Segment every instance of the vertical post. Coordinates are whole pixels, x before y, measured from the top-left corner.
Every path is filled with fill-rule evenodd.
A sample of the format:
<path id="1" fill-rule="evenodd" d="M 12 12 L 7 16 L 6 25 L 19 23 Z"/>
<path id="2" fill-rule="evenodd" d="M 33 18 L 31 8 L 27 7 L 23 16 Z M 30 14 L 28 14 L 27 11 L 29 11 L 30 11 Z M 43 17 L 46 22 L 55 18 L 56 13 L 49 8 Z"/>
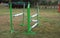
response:
<path id="1" fill-rule="evenodd" d="M 23 27 L 24 25 L 24 18 L 25 8 L 25 4 L 24 2 L 23 9 Z"/>
<path id="2" fill-rule="evenodd" d="M 10 28 L 12 34 L 14 31 L 14 29 L 12 21 L 12 4 L 11 1 L 9 6 L 10 8 Z"/>
<path id="3" fill-rule="evenodd" d="M 27 20 L 28 24 L 28 32 L 31 32 L 31 28 L 30 24 L 31 20 L 30 22 L 31 19 L 30 14 L 30 3 L 28 3 L 27 12 L 27 18 L 28 22 Z"/>
<path id="4" fill-rule="evenodd" d="M 38 19 L 37 23 L 39 24 L 39 18 L 38 20 L 39 15 L 38 17 L 39 10 L 39 7 L 37 2 L 37 21 Z"/>
<path id="5" fill-rule="evenodd" d="M 23 5 L 23 15 L 22 24 L 19 25 L 24 26 L 24 19 L 25 7 L 25 2 Z"/>

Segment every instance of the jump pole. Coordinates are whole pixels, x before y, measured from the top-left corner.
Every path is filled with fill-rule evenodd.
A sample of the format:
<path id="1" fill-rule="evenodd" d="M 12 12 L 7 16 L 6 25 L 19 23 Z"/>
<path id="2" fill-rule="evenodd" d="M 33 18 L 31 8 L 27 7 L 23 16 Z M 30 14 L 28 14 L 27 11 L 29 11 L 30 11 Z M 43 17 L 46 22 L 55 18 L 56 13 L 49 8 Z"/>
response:
<path id="1" fill-rule="evenodd" d="M 12 4 L 11 1 L 9 6 L 10 8 L 10 30 L 12 34 L 14 31 L 14 29 L 12 21 Z"/>
<path id="2" fill-rule="evenodd" d="M 31 31 L 38 23 L 38 21 L 37 21 L 38 19 L 38 15 L 37 15 L 38 13 L 31 16 L 33 17 L 37 16 L 37 19 L 37 20 L 32 20 L 37 22 L 37 24 L 36 22 L 32 27 L 30 23 L 31 23 L 31 19 L 30 10 L 30 3 L 28 3 L 27 12 L 27 25 L 28 31 L 27 29 L 27 34 L 34 34 L 36 33 Z"/>
<path id="3" fill-rule="evenodd" d="M 31 27 L 30 23 L 31 21 L 30 10 L 30 3 L 28 3 L 27 12 L 27 16 L 28 22 L 27 20 L 28 25 L 27 23 L 28 28 L 28 32 L 31 32 Z"/>
<path id="4" fill-rule="evenodd" d="M 28 1 L 27 13 L 27 32 L 24 32 L 24 34 L 35 34 L 35 32 L 30 31 L 32 30 L 31 23 L 30 25 L 31 21 L 30 10 L 30 3 Z"/>

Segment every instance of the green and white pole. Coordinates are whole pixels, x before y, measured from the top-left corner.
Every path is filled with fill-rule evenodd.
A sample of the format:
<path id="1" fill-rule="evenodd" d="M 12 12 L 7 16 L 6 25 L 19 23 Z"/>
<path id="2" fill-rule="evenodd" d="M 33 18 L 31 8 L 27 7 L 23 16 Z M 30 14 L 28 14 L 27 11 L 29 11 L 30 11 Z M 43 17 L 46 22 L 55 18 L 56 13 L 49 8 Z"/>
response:
<path id="1" fill-rule="evenodd" d="M 12 34 L 14 31 L 14 29 L 12 21 L 12 4 L 11 1 L 9 6 L 10 8 L 10 28 Z"/>

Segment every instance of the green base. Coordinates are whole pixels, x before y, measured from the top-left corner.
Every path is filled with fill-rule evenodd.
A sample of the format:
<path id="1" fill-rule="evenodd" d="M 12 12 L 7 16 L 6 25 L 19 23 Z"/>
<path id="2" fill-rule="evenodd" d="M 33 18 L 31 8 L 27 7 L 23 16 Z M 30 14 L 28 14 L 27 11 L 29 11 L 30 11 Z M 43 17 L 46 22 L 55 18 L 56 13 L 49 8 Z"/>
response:
<path id="1" fill-rule="evenodd" d="M 11 29 L 11 33 L 14 33 L 16 31 L 12 30 Z"/>
<path id="2" fill-rule="evenodd" d="M 20 26 L 24 26 L 24 24 L 20 24 Z"/>
<path id="3" fill-rule="evenodd" d="M 22 34 L 31 35 L 35 35 L 36 33 L 31 31 L 29 32 L 25 32 Z"/>

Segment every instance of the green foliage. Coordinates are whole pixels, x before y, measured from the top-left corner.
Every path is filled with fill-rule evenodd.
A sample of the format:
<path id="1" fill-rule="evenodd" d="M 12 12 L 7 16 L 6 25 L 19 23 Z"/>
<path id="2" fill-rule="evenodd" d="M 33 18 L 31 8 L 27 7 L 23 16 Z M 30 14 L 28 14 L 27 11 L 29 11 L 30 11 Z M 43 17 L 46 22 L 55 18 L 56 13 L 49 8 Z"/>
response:
<path id="1" fill-rule="evenodd" d="M 44 0 L 10 0 L 12 1 L 18 2 L 16 1 L 24 2 L 28 2 L 29 1 L 33 6 L 33 4 L 38 2 L 39 3 L 42 5 L 57 5 L 58 4 L 58 0 L 55 1 L 55 2 Z M 8 2 L 9 0 L 1 0 L 4 2 Z"/>
<path id="2" fill-rule="evenodd" d="M 42 0 L 40 4 L 43 5 L 57 5 L 58 3 L 58 1 L 53 1 L 55 2 L 49 1 L 43 0 L 43 2 Z"/>
<path id="3" fill-rule="evenodd" d="M 58 1 L 56 1 L 52 3 L 54 5 L 58 5 Z"/>
<path id="4" fill-rule="evenodd" d="M 46 5 L 47 3 L 47 1 L 42 1 L 41 5 Z"/>

